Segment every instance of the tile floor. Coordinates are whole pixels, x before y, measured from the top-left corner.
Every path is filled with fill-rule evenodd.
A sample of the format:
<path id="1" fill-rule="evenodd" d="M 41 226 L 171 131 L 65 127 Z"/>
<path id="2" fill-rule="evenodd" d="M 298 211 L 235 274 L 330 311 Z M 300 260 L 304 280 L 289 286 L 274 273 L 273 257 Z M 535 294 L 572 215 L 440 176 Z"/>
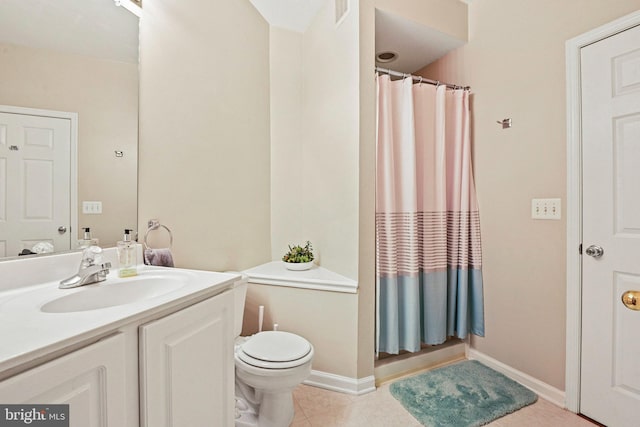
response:
<path id="1" fill-rule="evenodd" d="M 374 392 L 359 396 L 353 396 L 304 385 L 298 386 L 293 392 L 295 411 L 295 417 L 290 427 L 422 427 L 389 392 L 389 383 L 380 387 Z M 549 402 L 539 398 L 536 403 L 492 422 L 487 426 L 496 427 L 595 427 L 592 423 Z"/>

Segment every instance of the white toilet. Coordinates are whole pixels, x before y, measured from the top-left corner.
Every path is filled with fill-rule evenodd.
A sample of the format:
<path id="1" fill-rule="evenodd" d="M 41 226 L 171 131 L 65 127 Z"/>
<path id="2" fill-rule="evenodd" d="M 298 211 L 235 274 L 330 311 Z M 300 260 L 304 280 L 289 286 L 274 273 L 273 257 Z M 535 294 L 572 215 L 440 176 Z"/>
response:
<path id="1" fill-rule="evenodd" d="M 310 375 L 314 348 L 306 339 L 291 333 L 280 331 L 269 331 L 261 332 L 249 337 L 240 337 L 242 327 L 247 285 L 247 279 L 235 283 L 235 330 L 236 342 L 235 349 L 236 427 L 288 427 L 293 420 L 294 412 L 292 390 Z"/>

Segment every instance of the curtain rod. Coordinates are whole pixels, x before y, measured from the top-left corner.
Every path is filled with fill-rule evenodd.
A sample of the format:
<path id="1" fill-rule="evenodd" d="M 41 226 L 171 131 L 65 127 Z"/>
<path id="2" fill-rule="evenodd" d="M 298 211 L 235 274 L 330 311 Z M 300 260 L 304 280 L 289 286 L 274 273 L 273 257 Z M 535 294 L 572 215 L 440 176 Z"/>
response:
<path id="1" fill-rule="evenodd" d="M 378 73 L 387 74 L 391 76 L 399 77 L 404 78 L 410 77 L 416 82 L 421 83 L 425 83 L 435 85 L 443 85 L 451 89 L 461 89 L 469 91 L 471 89 L 470 86 L 463 86 L 446 83 L 441 82 L 428 79 L 421 76 L 417 76 L 388 69 L 376 66 L 374 70 Z"/>

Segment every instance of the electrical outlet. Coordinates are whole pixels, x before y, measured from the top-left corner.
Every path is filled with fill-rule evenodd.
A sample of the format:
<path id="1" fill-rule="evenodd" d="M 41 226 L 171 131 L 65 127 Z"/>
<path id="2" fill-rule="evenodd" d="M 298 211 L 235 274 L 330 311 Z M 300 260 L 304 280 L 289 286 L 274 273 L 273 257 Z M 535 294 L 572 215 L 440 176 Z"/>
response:
<path id="1" fill-rule="evenodd" d="M 102 214 L 102 202 L 100 201 L 83 201 L 82 204 L 82 210 L 83 214 Z"/>
<path id="2" fill-rule="evenodd" d="M 552 199 L 532 199 L 531 210 L 532 208 L 531 217 L 532 219 L 555 220 L 561 220 L 561 199 L 557 198 Z"/>

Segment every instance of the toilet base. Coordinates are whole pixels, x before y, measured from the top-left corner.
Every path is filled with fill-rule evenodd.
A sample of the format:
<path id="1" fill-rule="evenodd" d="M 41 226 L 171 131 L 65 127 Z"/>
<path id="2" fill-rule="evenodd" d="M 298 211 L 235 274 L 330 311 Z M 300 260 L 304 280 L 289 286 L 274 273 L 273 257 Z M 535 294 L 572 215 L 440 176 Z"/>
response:
<path id="1" fill-rule="evenodd" d="M 292 394 L 292 390 L 290 390 L 272 393 L 263 392 L 262 400 L 258 417 L 258 427 L 288 427 L 294 419 L 294 408 Z"/>
<path id="2" fill-rule="evenodd" d="M 295 413 L 292 394 L 292 389 L 283 389 L 273 392 L 267 392 L 263 391 L 257 392 L 243 384 L 239 384 L 236 380 L 236 414 L 235 427 L 288 427 L 293 420 Z"/>
<path id="3" fill-rule="evenodd" d="M 255 414 L 245 413 L 241 413 L 239 417 L 235 419 L 235 427 L 257 427 L 258 425 L 258 419 Z"/>
<path id="4" fill-rule="evenodd" d="M 258 418 L 256 410 L 256 405 L 250 404 L 246 401 L 244 397 L 239 397 L 238 390 L 236 387 L 235 422 L 235 427 L 258 427 Z"/>

